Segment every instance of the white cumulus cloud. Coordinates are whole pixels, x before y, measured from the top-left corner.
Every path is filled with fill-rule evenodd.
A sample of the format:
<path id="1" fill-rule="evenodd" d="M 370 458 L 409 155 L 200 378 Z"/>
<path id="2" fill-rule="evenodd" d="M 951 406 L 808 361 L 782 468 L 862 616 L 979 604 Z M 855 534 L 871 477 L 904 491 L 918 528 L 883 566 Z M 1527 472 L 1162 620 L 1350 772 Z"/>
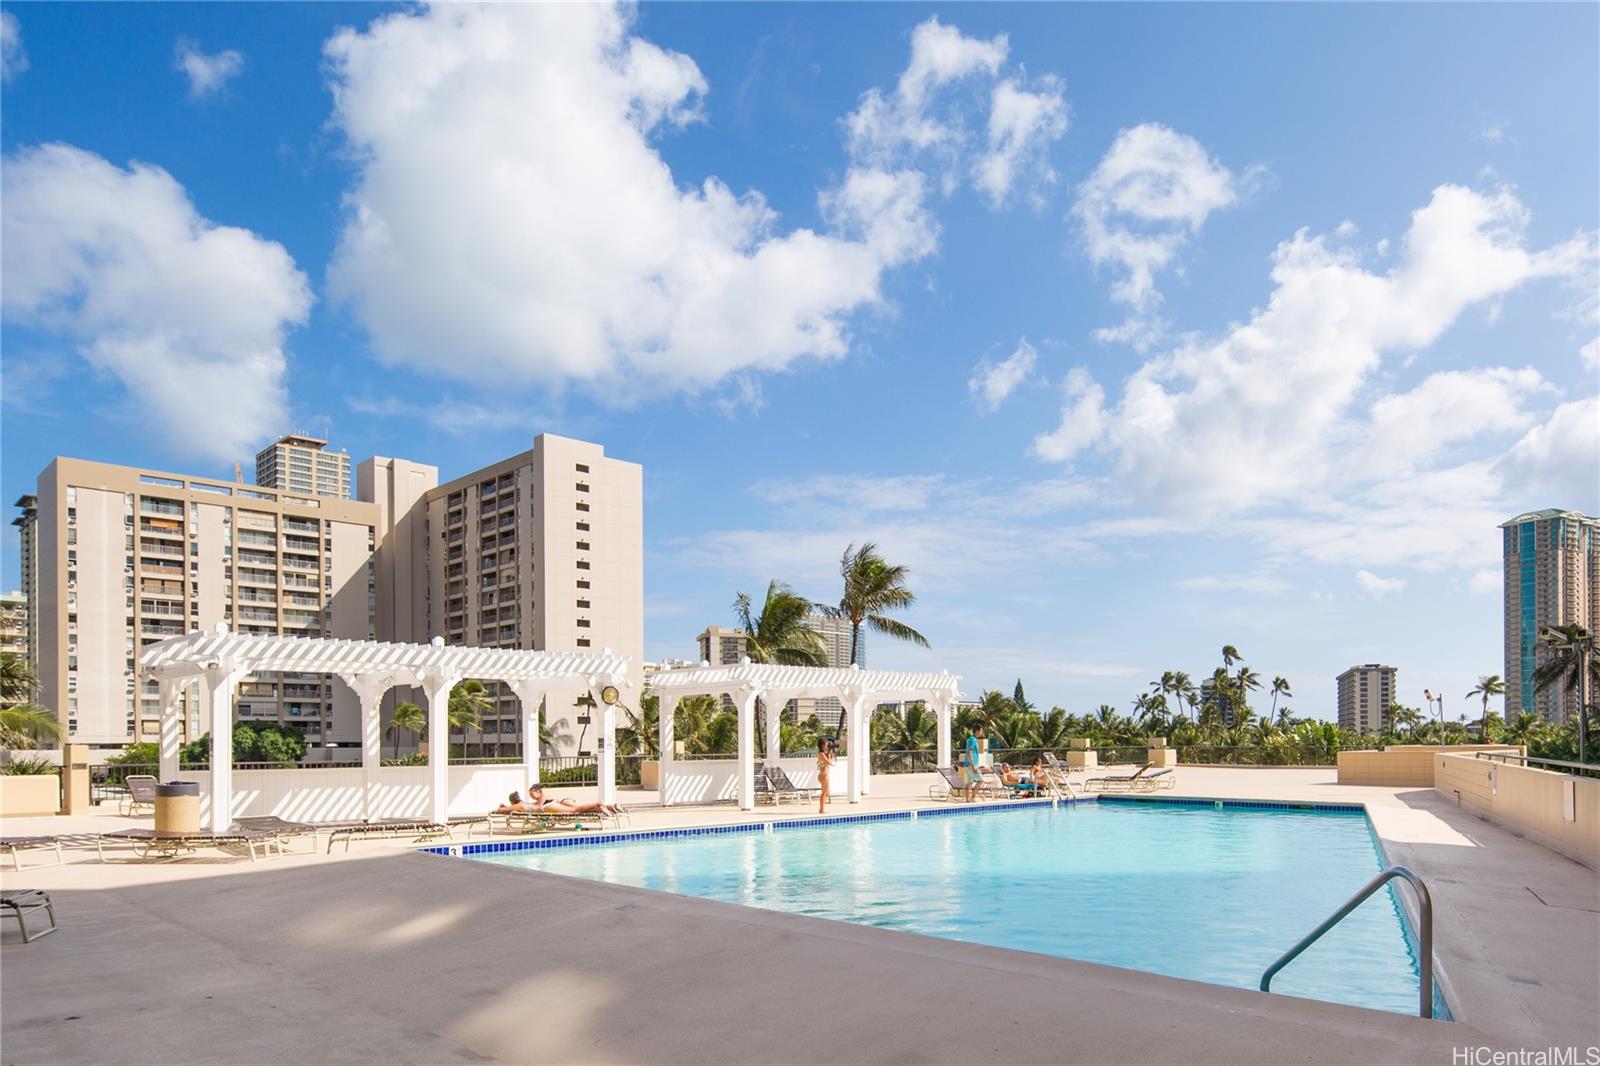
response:
<path id="1" fill-rule="evenodd" d="M 1593 396 L 1560 405 L 1546 422 L 1531 429 L 1495 463 L 1493 470 L 1506 494 L 1522 511 L 1552 506 L 1592 512 L 1600 503 L 1600 396 Z"/>
<path id="2" fill-rule="evenodd" d="M 1406 580 L 1398 578 L 1385 578 L 1365 570 L 1359 570 L 1356 575 L 1357 585 L 1366 593 L 1377 598 L 1381 598 L 1393 593 L 1403 591 L 1407 584 Z"/>
<path id="3" fill-rule="evenodd" d="M 1094 443 L 1103 435 L 1107 422 L 1107 413 L 1104 408 L 1105 392 L 1084 367 L 1076 367 L 1069 372 L 1063 384 L 1064 402 L 1060 423 L 1055 430 L 1036 436 L 1034 444 L 1034 452 L 1043 459 L 1064 462 L 1071 459 L 1076 453 Z"/>
<path id="4" fill-rule="evenodd" d="M 1592 371 L 1600 371 L 1600 336 L 1581 346 L 1579 353 L 1580 359 L 1585 366 Z"/>
<path id="5" fill-rule="evenodd" d="M 652 141 L 697 116 L 708 83 L 691 58 L 664 50 L 635 34 L 628 6 L 444 5 L 392 14 L 335 35 L 325 46 L 335 104 L 333 117 L 359 165 L 346 199 L 347 217 L 330 270 L 331 289 L 365 324 L 380 360 L 471 380 L 556 385 L 574 382 L 623 400 L 651 389 L 704 388 L 807 358 L 838 359 L 848 352 L 848 316 L 879 301 L 883 271 L 932 250 L 937 230 L 922 208 L 922 175 L 886 167 L 858 167 L 821 205 L 833 229 L 785 228 L 759 192 L 737 193 L 713 176 L 696 186 L 680 185 Z"/>
<path id="6" fill-rule="evenodd" d="M 20 24 L 14 15 L 8 11 L 0 11 L 0 82 L 8 84 L 19 74 L 27 70 L 30 65 L 22 42 Z"/>
<path id="7" fill-rule="evenodd" d="M 1000 76 L 1010 50 L 1004 33 L 987 40 L 967 36 L 932 16 L 913 30 L 909 62 L 892 90 L 869 89 L 842 122 L 855 165 L 890 169 L 912 166 L 932 169 L 942 190 L 949 194 L 967 179 L 993 208 L 1003 207 L 1019 190 L 1037 203 L 1039 190 L 1057 180 L 1047 156 L 1049 146 L 1066 133 L 1069 114 L 1061 80 L 1047 74 L 1028 87 L 1021 75 Z M 989 112 L 978 133 L 979 114 L 986 103 Z"/>
<path id="8" fill-rule="evenodd" d="M 89 364 L 120 381 L 131 397 L 131 411 L 147 431 L 181 453 L 224 462 L 248 454 L 285 425 L 283 341 L 287 330 L 304 322 L 313 301 L 307 281 L 283 247 L 243 229 L 215 224 L 197 214 L 184 188 L 163 169 L 135 162 L 125 170 L 90 152 L 60 143 L 24 149 L 6 158 L 0 172 L 3 189 L 3 289 L 0 306 L 7 319 L 69 337 Z"/>
<path id="9" fill-rule="evenodd" d="M 1393 434 L 1381 403 L 1376 426 L 1362 419 L 1355 403 L 1386 354 L 1425 349 L 1469 307 L 1500 297 L 1536 277 L 1569 276 L 1583 264 L 1589 241 L 1584 237 L 1544 250 L 1529 250 L 1523 240 L 1526 210 L 1507 189 L 1487 194 L 1443 184 L 1416 213 L 1392 269 L 1380 275 L 1363 267 L 1358 254 L 1303 231 L 1278 246 L 1272 271 L 1275 287 L 1266 307 L 1214 340 L 1193 340 L 1145 362 L 1126 382 L 1121 399 L 1101 417 L 1070 404 L 1063 423 L 1078 427 L 1061 448 L 1040 453 L 1060 460 L 1093 443 L 1110 449 L 1124 482 L 1138 494 L 1191 512 L 1244 510 L 1273 501 L 1305 499 L 1351 480 L 1344 445 Z M 1501 429 L 1518 428 L 1528 420 L 1520 402 L 1542 388 L 1532 371 L 1497 370 L 1435 379 L 1393 404 L 1394 411 L 1425 410 L 1438 421 L 1457 412 L 1474 412 Z M 1410 462 L 1427 458 L 1437 446 L 1425 443 L 1406 446 Z M 1486 408 L 1502 400 L 1512 405 L 1504 412 L 1486 414 Z M 1170 212 L 1181 218 L 1192 211 L 1175 203 Z M 1088 432 L 1098 422 L 1104 433 Z"/>
<path id="10" fill-rule="evenodd" d="M 1148 123 L 1122 130 L 1090 176 L 1079 187 L 1073 213 L 1081 229 L 1085 248 L 1094 265 L 1118 268 L 1122 276 L 1112 286 L 1112 298 L 1129 305 L 1132 317 L 1123 326 L 1106 328 L 1096 335 L 1104 341 L 1149 341 L 1150 325 L 1139 320 L 1149 317 L 1160 300 L 1155 278 L 1172 265 L 1188 240 L 1200 230 L 1211 213 L 1234 204 L 1240 197 L 1239 180 L 1194 138 L 1157 123 Z"/>
<path id="11" fill-rule="evenodd" d="M 992 413 L 1019 387 L 1033 374 L 1038 352 L 1024 337 L 1010 356 L 998 362 L 991 362 L 986 358 L 979 363 L 968 383 L 969 390 L 981 410 Z"/>
<path id="12" fill-rule="evenodd" d="M 181 38 L 175 43 L 174 68 L 185 75 L 188 83 L 188 95 L 191 100 L 200 100 L 220 92 L 227 83 L 243 71 L 245 60 L 241 53 L 230 48 L 214 53 L 204 53 L 192 39 Z"/>

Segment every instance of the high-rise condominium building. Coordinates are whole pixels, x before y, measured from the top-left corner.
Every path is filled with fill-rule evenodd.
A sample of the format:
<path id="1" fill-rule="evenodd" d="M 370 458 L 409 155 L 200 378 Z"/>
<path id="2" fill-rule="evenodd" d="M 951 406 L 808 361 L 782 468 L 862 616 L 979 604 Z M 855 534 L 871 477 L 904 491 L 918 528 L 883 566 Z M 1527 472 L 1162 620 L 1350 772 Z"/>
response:
<path id="1" fill-rule="evenodd" d="M 748 637 L 743 631 L 712 625 L 698 636 L 699 660 L 713 666 L 738 665 L 746 654 Z"/>
<path id="2" fill-rule="evenodd" d="M 33 494 L 24 494 L 15 503 L 19 513 L 12 523 L 18 530 L 20 573 L 25 604 L 24 639 L 30 666 L 37 668 L 36 656 L 39 643 L 38 616 L 38 601 L 36 597 L 30 597 L 28 591 L 37 587 L 37 547 L 35 543 L 37 500 Z"/>
<path id="3" fill-rule="evenodd" d="M 1397 671 L 1395 667 L 1376 664 L 1368 664 L 1349 668 L 1337 677 L 1338 726 L 1362 733 L 1375 733 L 1383 731 L 1386 711 L 1395 700 Z"/>
<path id="4" fill-rule="evenodd" d="M 292 434 L 281 437 L 256 455 L 256 482 L 258 486 L 289 492 L 302 496 L 316 496 L 350 499 L 350 459 L 347 453 L 327 450 L 327 441 L 303 435 Z"/>
<path id="5" fill-rule="evenodd" d="M 1537 639 L 1543 627 L 1572 624 L 1583 626 L 1593 633 L 1600 630 L 1600 519 L 1570 511 L 1547 509 L 1520 515 L 1502 524 L 1504 579 L 1505 714 L 1508 720 L 1523 711 L 1533 711 L 1549 721 L 1563 722 L 1578 709 L 1579 692 L 1556 686 L 1536 694 L 1533 675 L 1546 654 Z"/>
<path id="6" fill-rule="evenodd" d="M 209 479 L 57 457 L 39 477 L 36 497 L 26 498 L 18 523 L 22 530 L 24 588 L 35 630 L 31 637 L 32 661 L 40 682 L 39 703 L 57 710 L 64 738 L 105 749 L 159 736 L 158 685 L 148 681 L 141 692 L 136 674 L 138 651 L 152 642 L 222 623 L 239 633 L 368 638 L 373 634 L 373 554 L 379 509 L 370 504 L 289 494 Z M 280 722 L 302 730 L 309 744 L 360 744 L 359 706 L 352 692 L 324 675 L 285 674 L 247 678 L 238 688 L 237 721 Z M 187 737 L 201 731 L 197 693 L 190 691 L 183 718 Z"/>
<path id="7" fill-rule="evenodd" d="M 378 564 L 381 638 L 424 642 L 439 634 L 448 644 L 569 651 L 608 649 L 631 660 L 637 684 L 642 678 L 643 628 L 642 467 L 606 456 L 601 445 L 541 433 L 529 450 L 440 485 L 428 485 L 434 469 L 380 457 L 365 461 L 357 469 L 359 494 L 380 503 L 386 523 Z M 482 727 L 455 735 L 471 754 L 520 750 L 519 703 L 508 688 L 490 684 L 491 707 L 482 717 Z M 553 734 L 549 741 L 562 753 L 591 751 L 596 735 L 583 705 L 547 706 L 545 723 Z"/>
<path id="8" fill-rule="evenodd" d="M 0 652 L 17 656 L 24 662 L 28 661 L 28 606 L 26 594 L 18 591 L 0 593 Z M 8 701 L 0 701 L 0 706 L 23 702 L 22 698 Z"/>

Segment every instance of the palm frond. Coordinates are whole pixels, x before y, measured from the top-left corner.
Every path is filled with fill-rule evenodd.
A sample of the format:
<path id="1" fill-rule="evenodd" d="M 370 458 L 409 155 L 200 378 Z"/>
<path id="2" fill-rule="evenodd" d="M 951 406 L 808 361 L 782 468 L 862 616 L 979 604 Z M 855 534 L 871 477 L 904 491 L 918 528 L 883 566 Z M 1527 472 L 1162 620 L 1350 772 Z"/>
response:
<path id="1" fill-rule="evenodd" d="M 897 620 L 878 615 L 869 615 L 864 621 L 874 630 L 895 639 L 911 642 L 923 647 L 932 647 L 928 639 L 915 629 Z"/>

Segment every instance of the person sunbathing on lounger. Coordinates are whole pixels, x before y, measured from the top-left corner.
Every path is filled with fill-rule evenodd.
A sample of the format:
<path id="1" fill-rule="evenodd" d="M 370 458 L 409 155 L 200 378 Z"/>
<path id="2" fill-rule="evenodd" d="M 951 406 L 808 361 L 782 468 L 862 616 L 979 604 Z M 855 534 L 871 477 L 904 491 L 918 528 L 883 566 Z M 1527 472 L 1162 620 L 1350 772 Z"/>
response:
<path id="1" fill-rule="evenodd" d="M 528 807 L 517 792 L 512 792 L 508 798 L 508 802 L 497 807 L 494 812 L 502 814 L 509 813 L 527 811 Z"/>
<path id="2" fill-rule="evenodd" d="M 620 813 L 620 806 L 600 803 L 579 804 L 569 798 L 564 797 L 559 800 L 550 800 L 546 798 L 542 786 L 532 784 L 529 789 L 529 801 L 531 809 L 556 813 L 594 813 L 615 814 Z"/>

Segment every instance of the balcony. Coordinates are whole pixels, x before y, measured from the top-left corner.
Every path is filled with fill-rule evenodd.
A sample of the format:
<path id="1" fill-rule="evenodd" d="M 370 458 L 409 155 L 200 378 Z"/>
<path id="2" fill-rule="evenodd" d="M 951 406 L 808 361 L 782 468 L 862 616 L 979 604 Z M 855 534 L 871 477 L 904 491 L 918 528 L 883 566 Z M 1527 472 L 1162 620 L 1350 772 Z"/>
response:
<path id="1" fill-rule="evenodd" d="M 256 622 L 271 624 L 277 622 L 277 612 L 273 610 L 246 607 L 238 610 L 237 614 L 241 621 Z"/>
<path id="2" fill-rule="evenodd" d="M 183 566 L 181 562 L 153 559 L 141 559 L 141 568 L 145 573 L 155 575 L 181 575 L 183 571 Z"/>
<path id="3" fill-rule="evenodd" d="M 266 570 L 252 570 L 241 568 L 236 572 L 236 582 L 242 585 L 257 585 L 271 587 L 275 587 L 277 583 L 277 575 L 274 571 Z"/>
<path id="4" fill-rule="evenodd" d="M 141 615 L 147 616 L 183 618 L 185 613 L 181 605 L 159 602 L 152 602 L 148 600 L 141 600 L 139 609 Z"/>
<path id="5" fill-rule="evenodd" d="M 320 527 L 317 522 L 291 518 L 285 520 L 284 527 L 286 532 L 294 532 L 320 534 Z"/>
<path id="6" fill-rule="evenodd" d="M 303 577 L 298 574 L 283 574 L 282 585 L 287 589 L 318 589 L 319 585 L 316 580 Z"/>
<path id="7" fill-rule="evenodd" d="M 237 553 L 237 561 L 242 566 L 253 566 L 271 568 L 277 566 L 277 559 L 275 553 L 240 548 Z"/>
<path id="8" fill-rule="evenodd" d="M 183 513 L 183 509 L 181 503 L 153 499 L 148 497 L 140 497 L 140 511 L 144 514 L 154 514 L 181 517 Z"/>
<path id="9" fill-rule="evenodd" d="M 287 569 L 293 570 L 314 571 L 319 570 L 319 561 L 314 557 L 297 556 L 285 554 L 283 558 L 283 566 Z"/>
<path id="10" fill-rule="evenodd" d="M 167 523 L 163 522 L 141 521 L 139 528 L 141 535 L 174 538 L 183 538 L 184 532 L 181 523 L 177 522 Z"/>
<path id="11" fill-rule="evenodd" d="M 252 590 L 243 590 L 236 594 L 236 601 L 240 603 L 259 603 L 273 605 L 277 603 L 277 596 L 270 593 Z"/>
<path id="12" fill-rule="evenodd" d="M 141 538 L 139 546 L 139 554 L 148 556 L 183 557 L 185 553 L 181 546 L 162 543 Z"/>
<path id="13" fill-rule="evenodd" d="M 293 536 L 285 536 L 283 545 L 285 551 L 295 551 L 316 554 L 320 549 L 320 543 L 318 539 Z"/>

